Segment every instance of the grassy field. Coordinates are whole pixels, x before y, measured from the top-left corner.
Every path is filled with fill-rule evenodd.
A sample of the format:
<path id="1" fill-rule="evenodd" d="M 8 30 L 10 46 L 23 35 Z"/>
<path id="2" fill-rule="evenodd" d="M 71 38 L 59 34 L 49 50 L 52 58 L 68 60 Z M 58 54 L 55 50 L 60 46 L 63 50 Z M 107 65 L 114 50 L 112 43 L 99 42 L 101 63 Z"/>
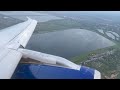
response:
<path id="1" fill-rule="evenodd" d="M 77 20 L 67 19 L 62 19 L 58 20 L 52 20 L 45 22 L 40 22 L 38 23 L 34 32 L 35 33 L 41 33 L 55 31 L 69 29 L 75 28 L 80 29 L 85 29 L 90 30 L 96 32 L 97 32 L 97 27 L 95 23 L 89 23 L 84 21 L 80 22 L 76 21 Z"/>
<path id="2" fill-rule="evenodd" d="M 85 65 L 86 66 L 97 69 L 98 70 L 101 72 L 103 80 L 104 78 L 109 79 L 111 79 L 120 78 L 120 49 L 119 45 L 115 45 L 110 47 L 109 47 L 101 49 L 100 49 L 93 51 L 90 52 L 83 55 L 77 56 L 70 59 L 71 61 L 77 64 Z"/>
<path id="3" fill-rule="evenodd" d="M 52 20 L 45 22 L 40 22 L 38 23 L 34 32 L 35 33 L 43 33 L 56 31 L 68 29 L 84 29 L 92 31 L 97 33 L 105 37 L 106 38 L 107 38 L 112 41 L 120 42 L 120 40 L 114 40 L 108 36 L 104 33 L 105 34 L 99 33 L 97 29 L 101 29 L 105 32 L 109 31 L 113 31 L 119 34 L 120 36 L 120 32 L 118 27 L 110 27 L 112 26 L 107 27 L 106 25 L 102 25 L 105 23 L 101 24 L 96 22 L 92 22 L 92 23 L 89 21 L 78 21 L 71 19 L 66 18 L 64 19 L 56 20 Z"/>
<path id="4" fill-rule="evenodd" d="M 74 28 L 79 28 L 80 27 L 78 23 L 69 19 L 62 19 L 60 20 L 52 20 L 45 22 L 40 22 L 38 23 L 34 32 L 35 33 L 43 33 L 55 31 L 67 29 Z"/>

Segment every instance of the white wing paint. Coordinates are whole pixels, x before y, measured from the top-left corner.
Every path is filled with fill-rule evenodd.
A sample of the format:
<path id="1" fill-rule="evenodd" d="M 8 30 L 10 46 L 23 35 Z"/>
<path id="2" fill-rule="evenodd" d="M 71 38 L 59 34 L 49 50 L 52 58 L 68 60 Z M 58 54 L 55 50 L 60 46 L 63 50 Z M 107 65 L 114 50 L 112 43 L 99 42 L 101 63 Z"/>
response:
<path id="1" fill-rule="evenodd" d="M 24 22 L 18 24 L 7 28 L 0 31 L 0 79 L 7 79 L 11 78 L 12 74 L 13 74 L 15 69 L 16 69 L 16 67 L 18 64 L 22 56 L 22 54 L 16 50 L 20 47 L 21 44 L 24 48 L 28 42 L 28 41 L 30 38 L 37 24 L 37 21 L 35 20 L 31 20 L 33 19 L 28 18 L 28 20 Z"/>
<path id="2" fill-rule="evenodd" d="M 23 57 L 27 57 L 38 61 L 52 65 L 53 64 L 60 64 L 65 67 L 71 69 L 80 70 L 81 68 L 81 66 L 79 65 L 77 65 L 70 61 L 64 58 L 57 56 L 52 55 L 39 52 L 25 49 L 21 48 L 20 47 L 20 46 L 25 47 L 29 40 L 37 24 L 37 21 L 32 19 L 28 18 L 28 20 L 24 22 L 18 24 L 7 28 L 0 31 L 0 79 L 10 79 L 14 72 L 22 56 Z M 94 75 L 94 79 L 98 79 L 102 77 L 101 76 L 100 72 L 96 70 Z"/>

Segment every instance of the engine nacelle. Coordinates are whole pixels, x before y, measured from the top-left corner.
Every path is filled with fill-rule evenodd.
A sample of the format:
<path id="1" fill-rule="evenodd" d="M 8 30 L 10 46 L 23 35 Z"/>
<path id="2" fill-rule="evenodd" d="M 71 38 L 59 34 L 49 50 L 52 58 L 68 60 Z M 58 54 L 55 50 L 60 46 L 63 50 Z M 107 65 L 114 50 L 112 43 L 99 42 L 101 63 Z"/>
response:
<path id="1" fill-rule="evenodd" d="M 60 66 L 61 64 L 61 66 L 73 69 L 80 70 L 80 66 L 75 64 L 75 63 L 72 62 L 66 59 L 61 57 L 48 54 L 44 53 L 31 50 L 24 49 L 21 48 L 17 50 L 23 54 L 23 58 L 30 58 L 41 62 L 45 64 L 58 65 Z"/>
<path id="2" fill-rule="evenodd" d="M 100 72 L 94 69 L 87 67 L 78 65 L 64 58 L 57 56 L 44 53 L 31 50 L 29 50 L 20 48 L 17 50 L 23 54 L 23 58 L 30 58 L 41 62 L 45 64 L 49 64 L 51 67 L 51 65 L 62 66 L 64 68 L 66 68 L 66 71 L 69 71 L 69 69 L 73 70 L 75 73 L 73 73 L 74 75 L 78 70 L 80 74 L 80 76 L 78 75 L 81 79 L 83 76 L 83 80 L 85 78 L 89 78 L 93 77 L 93 79 L 100 79 L 101 77 L 101 76 Z M 53 70 L 51 69 L 50 69 L 51 71 Z"/>

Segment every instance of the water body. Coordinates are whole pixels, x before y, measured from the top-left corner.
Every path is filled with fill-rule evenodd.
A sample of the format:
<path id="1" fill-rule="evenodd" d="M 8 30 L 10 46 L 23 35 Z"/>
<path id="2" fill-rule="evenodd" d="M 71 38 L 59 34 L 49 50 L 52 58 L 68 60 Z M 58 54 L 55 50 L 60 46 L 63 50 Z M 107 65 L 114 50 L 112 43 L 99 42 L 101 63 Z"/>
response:
<path id="1" fill-rule="evenodd" d="M 61 56 L 68 59 L 75 56 L 88 52 L 94 50 L 101 48 L 102 48 L 114 45 L 114 43 L 113 42 L 94 32 L 82 29 L 68 29 L 68 30 L 52 32 L 48 33 L 40 34 L 33 34 L 33 35 L 29 41 L 27 46 L 26 48 L 42 52 L 55 55 Z"/>
<path id="2" fill-rule="evenodd" d="M 115 39 L 115 36 L 109 32 L 106 32 L 107 35 L 113 39 Z"/>
<path id="3" fill-rule="evenodd" d="M 109 32 L 116 36 L 116 37 L 120 37 L 118 33 L 117 35 L 117 33 L 112 31 L 107 31 Z"/>
<path id="4" fill-rule="evenodd" d="M 39 22 L 45 22 L 51 20 L 62 19 L 62 18 L 51 15 L 43 13 L 39 13 L 32 11 L 0 11 L 0 14 L 6 15 L 14 18 L 19 19 L 24 21 L 28 19 L 25 17 L 29 17 L 38 21 Z"/>

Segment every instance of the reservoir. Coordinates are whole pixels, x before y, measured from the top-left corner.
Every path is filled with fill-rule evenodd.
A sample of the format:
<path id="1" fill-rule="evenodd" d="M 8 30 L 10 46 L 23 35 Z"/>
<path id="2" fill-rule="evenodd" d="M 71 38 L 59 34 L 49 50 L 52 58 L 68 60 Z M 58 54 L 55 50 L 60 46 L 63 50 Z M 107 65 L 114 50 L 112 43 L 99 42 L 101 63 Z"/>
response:
<path id="1" fill-rule="evenodd" d="M 26 47 L 28 49 L 29 49 L 42 52 L 45 53 L 56 55 L 63 57 L 67 59 L 69 59 L 75 56 L 83 54 L 88 52 L 94 50 L 107 47 L 110 46 L 115 45 L 115 43 L 96 33 L 88 30 L 82 29 L 67 29 L 67 30 L 51 32 L 42 34 L 33 34 Z"/>

